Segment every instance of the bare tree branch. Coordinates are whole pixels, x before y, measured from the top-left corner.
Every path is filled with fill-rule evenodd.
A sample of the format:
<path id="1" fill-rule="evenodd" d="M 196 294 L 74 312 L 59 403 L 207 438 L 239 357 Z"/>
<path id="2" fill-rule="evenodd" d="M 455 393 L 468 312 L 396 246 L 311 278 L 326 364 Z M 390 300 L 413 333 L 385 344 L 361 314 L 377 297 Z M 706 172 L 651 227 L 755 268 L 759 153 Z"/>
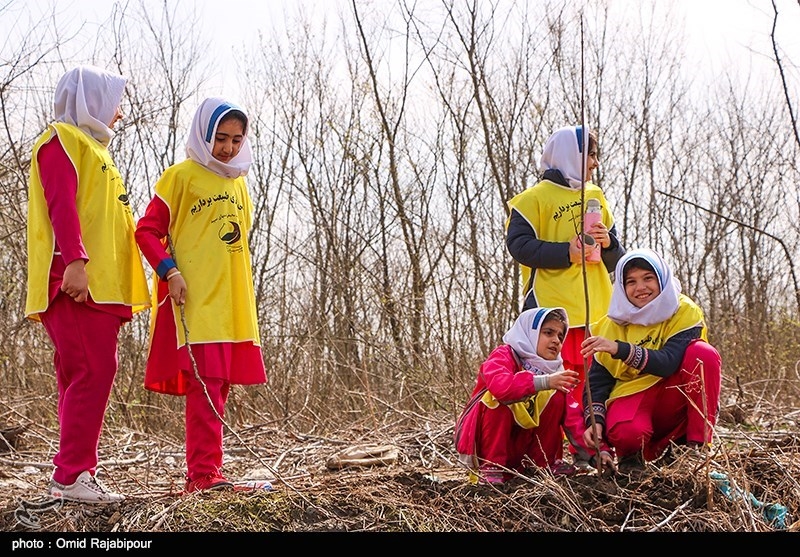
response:
<path id="1" fill-rule="evenodd" d="M 778 50 L 776 35 L 776 30 L 778 18 L 778 11 L 776 1 L 772 0 L 772 5 L 774 13 L 772 29 L 770 34 L 775 60 L 781 79 L 783 90 L 786 100 L 786 104 L 789 114 L 796 143 L 800 148 L 800 133 L 791 100 L 783 66 Z M 798 0 L 798 4 L 800 5 L 800 0 Z"/>

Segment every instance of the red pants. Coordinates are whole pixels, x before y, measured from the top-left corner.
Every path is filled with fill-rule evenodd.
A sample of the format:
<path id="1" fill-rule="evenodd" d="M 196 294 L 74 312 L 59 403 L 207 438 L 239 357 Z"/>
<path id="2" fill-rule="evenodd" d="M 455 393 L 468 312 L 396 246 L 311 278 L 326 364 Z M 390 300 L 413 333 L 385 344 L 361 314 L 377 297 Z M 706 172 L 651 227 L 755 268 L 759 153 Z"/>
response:
<path id="1" fill-rule="evenodd" d="M 189 379 L 185 405 L 187 477 L 193 480 L 211 473 L 221 473 L 223 461 L 223 422 L 219 419 L 224 417 L 224 407 L 229 393 L 230 383 L 220 378 L 203 378 L 208 394 L 207 398 L 202 385 L 192 374 L 187 374 Z M 214 405 L 212 409 L 209 398 Z"/>
<path id="2" fill-rule="evenodd" d="M 580 351 L 582 342 L 586 337 L 586 331 L 584 327 L 575 327 L 569 329 L 568 333 L 562 346 L 561 354 L 563 359 L 565 368 L 574 370 L 579 373 L 579 382 L 571 391 L 569 395 L 577 402 L 579 408 L 583 409 L 583 396 L 586 383 L 585 382 L 586 369 L 583 358 Z M 570 454 L 575 455 L 577 450 L 571 443 L 569 449 Z M 587 366 L 591 365 L 592 359 L 590 356 L 587 361 Z"/>
<path id="3" fill-rule="evenodd" d="M 718 414 L 721 383 L 721 358 L 716 349 L 709 344 L 699 339 L 692 342 L 687 349 L 678 372 L 644 391 L 612 401 L 609 406 L 606 419 L 608 443 L 616 449 L 618 458 L 628 456 L 641 450 L 645 460 L 656 460 L 672 441 L 685 437 L 686 442 L 707 443 L 711 441 L 712 431 Z"/>
<path id="4" fill-rule="evenodd" d="M 582 343 L 586 337 L 585 331 L 585 327 L 575 327 L 569 329 L 568 333 L 562 346 L 561 354 L 563 359 L 565 368 L 574 370 L 579 373 L 579 383 L 571 390 L 571 394 L 582 410 L 583 406 L 583 394 L 585 387 L 585 378 L 586 370 L 583 357 L 580 352 Z M 587 361 L 587 366 L 590 366 L 592 362 L 591 356 Z"/>
<path id="5" fill-rule="evenodd" d="M 65 485 L 73 484 L 81 472 L 89 470 L 94 475 L 98 460 L 98 447 L 107 405 L 118 368 L 118 336 L 122 323 L 122 318 L 93 308 L 83 303 L 77 303 L 64 293 L 59 293 L 41 316 L 42 322 L 54 346 L 54 366 L 56 374 L 58 391 L 59 449 L 53 459 L 55 469 L 53 475 L 55 481 Z"/>
<path id="6" fill-rule="evenodd" d="M 563 441 L 565 432 L 571 441 L 588 451 L 584 443 L 582 435 L 584 429 L 582 413 L 575 404 L 568 405 L 566 393 L 555 393 L 550 399 L 540 416 L 538 428 L 525 429 L 516 424 L 511 410 L 506 406 L 501 405 L 491 410 L 480 402 L 475 410 L 480 413 L 477 417 L 477 429 L 475 435 L 475 453 L 478 458 L 520 472 L 525 468 L 523 461 L 527 457 L 540 467 L 547 467 L 563 457 Z"/>

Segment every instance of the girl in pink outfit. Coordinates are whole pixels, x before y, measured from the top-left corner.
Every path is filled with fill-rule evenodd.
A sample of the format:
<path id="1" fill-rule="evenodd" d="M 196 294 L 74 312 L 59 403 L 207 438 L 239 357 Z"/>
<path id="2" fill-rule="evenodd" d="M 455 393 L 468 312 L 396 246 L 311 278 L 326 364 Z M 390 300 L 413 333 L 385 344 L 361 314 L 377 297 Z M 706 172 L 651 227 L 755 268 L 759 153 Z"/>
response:
<path id="1" fill-rule="evenodd" d="M 54 361 L 58 390 L 59 449 L 53 459 L 54 469 L 49 493 L 55 497 L 87 503 L 111 503 L 123 500 L 123 495 L 109 491 L 97 480 L 98 446 L 107 405 L 118 368 L 118 334 L 123 324 L 130 321 L 134 314 L 149 307 L 149 295 L 144 270 L 134 236 L 134 221 L 123 180 L 113 161 L 107 147 L 114 134 L 112 128 L 122 117 L 120 106 L 127 79 L 94 66 L 79 66 L 65 73 L 57 84 L 54 102 L 55 119 L 34 144 L 31 162 L 27 231 L 28 253 L 28 284 L 25 317 L 42 323 L 55 348 Z"/>
<path id="2" fill-rule="evenodd" d="M 562 461 L 564 433 L 583 460 L 590 461 L 593 454 L 583 440 L 584 427 L 580 407 L 569 392 L 580 382 L 578 372 L 564 369 L 561 349 L 568 330 L 567 314 L 563 308 L 532 308 L 522 312 L 503 338 L 504 344 L 495 348 L 480 368 L 470 400 L 457 420 L 455 431 L 455 443 L 462 462 L 484 482 L 499 483 L 509 478 L 509 471 L 522 472 L 530 466 L 545 467 L 558 474 L 573 474 L 576 470 Z M 612 456 L 607 452 L 602 452 L 603 463 L 611 462 Z"/>
<path id="3" fill-rule="evenodd" d="M 244 180 L 252 161 L 248 136 L 248 119 L 243 109 L 221 98 L 208 98 L 203 101 L 195 113 L 186 148 L 187 158 L 165 170 L 155 187 L 155 195 L 137 225 L 136 239 L 146 259 L 154 268 L 154 294 L 149 351 L 144 386 L 152 391 L 186 397 L 186 451 L 187 473 L 185 492 L 234 487 L 222 473 L 224 408 L 232 384 L 253 385 L 267 381 L 260 343 L 248 238 L 252 222 L 252 203 Z M 181 320 L 181 310 L 185 312 L 186 328 Z M 187 348 L 186 329 L 190 334 Z"/>
<path id="4" fill-rule="evenodd" d="M 698 305 L 684 294 L 670 267 L 658 253 L 648 249 L 635 249 L 626 253 L 618 263 L 608 314 L 593 326 L 593 334 L 582 343 L 583 355 L 594 358 L 588 374 L 596 429 L 586 429 L 585 441 L 592 444 L 596 438 L 606 440 L 616 451 L 620 467 L 640 467 L 644 462 L 658 459 L 671 442 L 696 448 L 710 442 L 719 409 L 721 378 L 721 358 L 716 349 L 708 343 L 704 314 Z M 587 428 L 590 422 L 588 397 L 584 402 Z"/>

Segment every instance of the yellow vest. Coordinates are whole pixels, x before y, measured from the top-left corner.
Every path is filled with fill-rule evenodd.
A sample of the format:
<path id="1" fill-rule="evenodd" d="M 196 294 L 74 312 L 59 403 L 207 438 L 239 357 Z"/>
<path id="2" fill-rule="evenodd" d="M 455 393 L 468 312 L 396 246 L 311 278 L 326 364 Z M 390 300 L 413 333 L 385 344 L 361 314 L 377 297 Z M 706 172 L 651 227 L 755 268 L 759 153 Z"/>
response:
<path id="1" fill-rule="evenodd" d="M 524 429 L 531 429 L 539 426 L 540 415 L 556 391 L 551 389 L 535 393 L 525 401 L 508 404 L 508 407 L 511 411 L 517 424 Z M 500 405 L 499 401 L 487 390 L 480 400 L 488 407 L 494 409 Z"/>
<path id="2" fill-rule="evenodd" d="M 517 210 L 529 223 L 540 240 L 554 242 L 567 242 L 581 231 L 581 210 L 580 191 L 566 188 L 547 180 L 543 180 L 512 198 L 508 203 L 509 208 Z M 566 309 L 570 323 L 584 323 L 586 319 L 582 266 L 573 264 L 566 268 L 554 269 L 538 268 L 534 272 L 530 267 L 520 264 L 523 291 L 527 296 L 530 277 L 533 271 L 532 285 L 539 307 L 562 307 Z M 610 276 L 604 264 L 599 263 L 586 264 L 586 271 L 591 323 L 600 319 L 608 309 L 612 290 Z M 596 198 L 600 203 L 603 223 L 610 229 L 614 223 L 608 208 L 608 203 L 599 187 L 591 183 L 585 183 L 585 201 Z M 506 222 L 506 230 L 510 221 L 510 215 Z"/>
<path id="3" fill-rule="evenodd" d="M 707 342 L 707 333 L 702 310 L 689 298 L 682 294 L 679 298 L 679 309 L 671 318 L 658 324 L 649 326 L 629 324 L 624 326 L 616 323 L 607 317 L 603 317 L 593 328 L 592 334 L 614 340 L 618 340 L 648 349 L 656 350 L 662 348 L 671 337 L 681 332 L 698 326 L 702 327 L 701 338 Z M 664 378 L 646 373 L 628 366 L 621 360 L 612 358 L 607 352 L 601 352 L 594 355 L 595 359 L 607 369 L 617 380 L 606 404 L 617 398 L 640 392 L 654 385 Z"/>
<path id="4" fill-rule="evenodd" d="M 126 190 L 121 177 L 106 147 L 77 127 L 66 123 L 53 123 L 38 139 L 33 148 L 29 186 L 27 233 L 28 269 L 28 283 L 25 316 L 38 321 L 48 305 L 49 272 L 55 249 L 55 238 L 40 176 L 37 156 L 41 147 L 56 135 L 76 170 L 78 181 L 76 206 L 81 228 L 82 240 L 89 258 L 86 267 L 91 298 L 98 304 L 121 304 L 130 306 L 134 314 L 150 306 L 150 297 L 141 256 L 134 237 L 135 225 Z"/>
<path id="5" fill-rule="evenodd" d="M 189 158 L 168 168 L 155 185 L 155 192 L 169 207 L 171 216 L 170 233 L 176 253 L 173 255 L 187 285 L 187 295 L 184 309 L 191 343 L 229 342 L 251 341 L 260 346 L 249 245 L 247 236 L 252 224 L 252 203 L 243 177 L 223 178 Z M 177 336 L 177 347 L 185 345 L 185 334 L 179 311 L 173 307 Z M 158 277 L 154 276 L 154 310 L 151 314 L 151 329 L 154 325 L 158 309 L 157 286 Z"/>

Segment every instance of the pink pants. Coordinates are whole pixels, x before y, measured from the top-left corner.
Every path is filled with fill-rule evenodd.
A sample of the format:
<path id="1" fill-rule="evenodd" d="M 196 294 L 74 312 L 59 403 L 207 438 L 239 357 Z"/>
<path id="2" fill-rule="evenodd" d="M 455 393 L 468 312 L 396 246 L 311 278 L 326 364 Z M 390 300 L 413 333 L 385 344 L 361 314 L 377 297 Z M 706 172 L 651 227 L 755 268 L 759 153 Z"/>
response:
<path id="1" fill-rule="evenodd" d="M 64 293 L 59 293 L 41 316 L 42 322 L 54 346 L 54 366 L 57 380 L 58 396 L 58 417 L 60 428 L 59 449 L 53 459 L 54 469 L 53 478 L 56 482 L 67 485 L 74 483 L 81 472 L 89 470 L 94 475 L 98 461 L 98 447 L 107 405 L 118 368 L 117 345 L 122 321 L 120 317 L 94 309 L 83 303 L 77 303 Z"/>
<path id="2" fill-rule="evenodd" d="M 709 344 L 699 339 L 692 342 L 687 349 L 678 372 L 644 391 L 617 399 L 610 403 L 606 419 L 608 443 L 615 448 L 619 458 L 634 454 L 641 450 L 645 460 L 656 460 L 673 440 L 685 438 L 686 442 L 710 443 L 718 412 L 721 383 L 721 358 L 716 349 Z"/>
<path id="3" fill-rule="evenodd" d="M 224 418 L 224 407 L 229 393 L 230 383 L 220 378 L 203 378 L 208 394 L 207 398 L 202 385 L 190 372 L 185 404 L 187 477 L 192 480 L 214 473 L 220 474 L 223 462 L 223 423 L 219 418 Z M 209 402 L 209 397 L 214 405 L 213 409 Z M 214 408 L 219 415 L 215 415 Z"/>

